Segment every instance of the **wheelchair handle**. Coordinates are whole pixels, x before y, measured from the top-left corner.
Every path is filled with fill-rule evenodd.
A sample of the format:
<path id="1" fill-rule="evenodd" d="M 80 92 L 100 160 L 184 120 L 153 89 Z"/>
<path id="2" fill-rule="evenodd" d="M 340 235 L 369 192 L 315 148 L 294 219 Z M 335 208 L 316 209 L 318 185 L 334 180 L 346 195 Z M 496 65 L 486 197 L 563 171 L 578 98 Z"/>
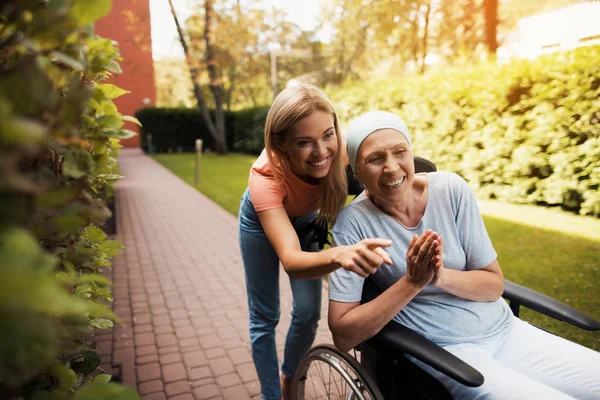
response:
<path id="1" fill-rule="evenodd" d="M 596 331 L 600 330 L 600 322 L 589 316 L 584 314 L 569 306 L 557 300 L 543 294 L 505 279 L 504 282 L 504 292 L 502 296 L 508 300 L 512 311 L 518 318 L 520 304 L 533 310 L 588 331 Z"/>

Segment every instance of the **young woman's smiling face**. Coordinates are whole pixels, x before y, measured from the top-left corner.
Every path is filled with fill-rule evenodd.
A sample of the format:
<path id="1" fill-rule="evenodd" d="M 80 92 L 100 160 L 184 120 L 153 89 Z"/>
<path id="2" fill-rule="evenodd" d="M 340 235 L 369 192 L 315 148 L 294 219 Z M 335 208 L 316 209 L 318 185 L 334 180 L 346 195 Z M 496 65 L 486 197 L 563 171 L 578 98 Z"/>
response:
<path id="1" fill-rule="evenodd" d="M 293 173 L 301 179 L 309 183 L 317 183 L 319 179 L 324 178 L 328 173 L 330 169 L 334 158 L 338 150 L 338 141 L 334 123 L 334 117 L 331 113 L 322 111 L 314 111 L 306 117 L 296 122 L 285 136 L 284 140 L 280 145 L 282 152 L 286 154 L 291 164 L 290 166 Z"/>

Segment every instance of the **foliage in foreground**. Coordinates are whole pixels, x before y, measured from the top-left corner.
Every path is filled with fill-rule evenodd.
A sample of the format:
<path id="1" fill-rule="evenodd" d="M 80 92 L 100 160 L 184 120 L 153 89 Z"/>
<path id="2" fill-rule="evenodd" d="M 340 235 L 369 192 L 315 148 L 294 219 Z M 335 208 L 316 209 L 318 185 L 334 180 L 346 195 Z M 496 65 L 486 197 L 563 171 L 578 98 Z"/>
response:
<path id="1" fill-rule="evenodd" d="M 109 214 L 105 201 L 113 195 L 112 182 L 119 178 L 116 159 L 119 138 L 129 137 L 132 133 L 121 129 L 127 117 L 121 116 L 111 100 L 127 92 L 113 85 L 98 83 L 120 70 L 120 55 L 115 43 L 91 34 L 91 24 L 110 10 L 111 0 L 31 0 L 0 2 L 0 202 L 3 206 L 0 210 L 0 399 L 134 399 L 138 396 L 133 390 L 109 381 L 112 377 L 99 371 L 100 358 L 93 346 L 94 330 L 110 328 L 116 319 L 111 309 L 112 294 L 109 281 L 102 273 L 122 246 L 118 241 L 109 240 L 101 228 Z"/>

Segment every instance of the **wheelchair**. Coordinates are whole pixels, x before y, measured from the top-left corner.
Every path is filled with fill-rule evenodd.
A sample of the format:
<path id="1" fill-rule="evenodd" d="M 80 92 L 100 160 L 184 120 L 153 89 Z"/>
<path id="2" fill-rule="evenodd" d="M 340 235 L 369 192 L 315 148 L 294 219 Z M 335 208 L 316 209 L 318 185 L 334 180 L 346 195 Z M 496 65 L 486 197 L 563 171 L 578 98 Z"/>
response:
<path id="1" fill-rule="evenodd" d="M 311 399 L 370 400 L 391 400 L 412 399 L 445 400 L 453 397 L 440 382 L 410 359 L 418 360 L 466 386 L 477 387 L 483 385 L 484 377 L 480 372 L 444 349 L 411 329 L 391 320 L 378 334 L 357 346 L 354 350 L 354 357 L 348 353 L 342 353 L 330 344 L 318 344 L 310 349 L 299 366 L 293 380 L 293 400 Z M 600 331 L 600 322 L 550 297 L 505 279 L 503 297 L 508 301 L 513 314 L 517 317 L 522 306 L 588 331 Z M 371 279 L 367 278 L 364 284 L 361 303 L 367 303 L 382 292 Z M 430 172 L 437 171 L 435 165 L 426 159 L 415 157 L 415 172 Z"/>

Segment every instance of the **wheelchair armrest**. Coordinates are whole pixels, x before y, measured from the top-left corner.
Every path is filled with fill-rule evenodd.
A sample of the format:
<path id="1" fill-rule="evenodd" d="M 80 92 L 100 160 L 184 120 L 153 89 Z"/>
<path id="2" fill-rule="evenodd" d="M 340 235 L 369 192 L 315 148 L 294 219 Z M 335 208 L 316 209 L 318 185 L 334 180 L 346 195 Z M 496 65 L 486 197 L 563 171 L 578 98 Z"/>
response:
<path id="1" fill-rule="evenodd" d="M 436 344 L 412 330 L 394 321 L 390 321 L 377 335 L 367 341 L 377 340 L 386 346 L 399 350 L 427 364 L 464 385 L 472 387 L 477 387 L 482 385 L 484 381 L 483 375 L 471 366 Z"/>
<path id="2" fill-rule="evenodd" d="M 592 318 L 557 300 L 538 292 L 505 279 L 504 284 L 504 292 L 502 296 L 506 299 L 510 301 L 513 312 L 518 317 L 518 305 L 522 305 L 533 310 L 588 331 L 595 331 L 600 330 L 600 322 Z"/>

